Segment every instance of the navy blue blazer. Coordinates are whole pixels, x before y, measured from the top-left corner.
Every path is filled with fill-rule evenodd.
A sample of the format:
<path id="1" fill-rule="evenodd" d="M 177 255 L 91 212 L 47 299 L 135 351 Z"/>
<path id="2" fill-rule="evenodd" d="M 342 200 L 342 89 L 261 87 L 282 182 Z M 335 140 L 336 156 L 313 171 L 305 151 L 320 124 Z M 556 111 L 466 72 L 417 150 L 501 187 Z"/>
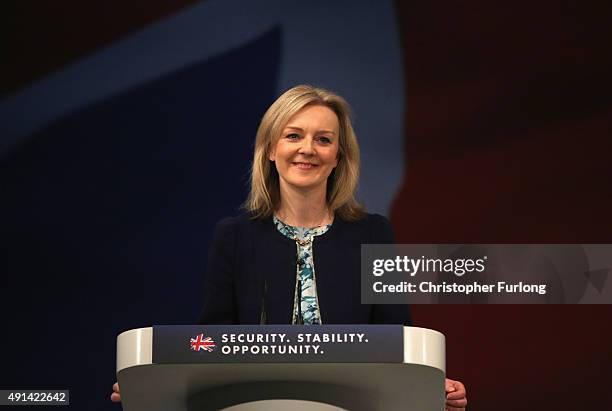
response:
<path id="1" fill-rule="evenodd" d="M 278 231 L 271 218 L 251 219 L 247 214 L 236 217 L 223 219 L 216 225 L 205 277 L 204 307 L 199 322 L 201 324 L 259 324 L 264 310 L 269 324 L 291 324 L 296 276 L 296 243 Z M 409 305 L 361 305 L 360 276 L 360 245 L 367 243 L 393 243 L 393 234 L 390 223 L 385 217 L 375 214 L 368 214 L 364 219 L 350 223 L 337 217 L 328 231 L 313 241 L 313 255 L 319 304 L 323 324 L 411 324 Z"/>

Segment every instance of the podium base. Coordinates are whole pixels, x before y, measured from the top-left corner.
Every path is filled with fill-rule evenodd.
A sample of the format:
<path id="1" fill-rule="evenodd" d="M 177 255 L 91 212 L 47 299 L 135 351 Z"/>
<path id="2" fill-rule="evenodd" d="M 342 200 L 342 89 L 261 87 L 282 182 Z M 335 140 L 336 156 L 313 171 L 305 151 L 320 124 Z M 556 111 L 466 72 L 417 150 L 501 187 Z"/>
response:
<path id="1" fill-rule="evenodd" d="M 208 364 L 154 364 L 125 368 L 117 374 L 122 391 L 123 410 L 128 411 L 217 411 L 244 404 L 273 400 L 291 400 L 317 403 L 330 406 L 352 411 L 385 411 L 392 410 L 415 411 L 444 410 L 444 372 L 436 368 L 417 364 L 319 363 L 237 364 L 227 363 L 212 363 Z M 281 407 L 291 411 L 293 407 Z"/>

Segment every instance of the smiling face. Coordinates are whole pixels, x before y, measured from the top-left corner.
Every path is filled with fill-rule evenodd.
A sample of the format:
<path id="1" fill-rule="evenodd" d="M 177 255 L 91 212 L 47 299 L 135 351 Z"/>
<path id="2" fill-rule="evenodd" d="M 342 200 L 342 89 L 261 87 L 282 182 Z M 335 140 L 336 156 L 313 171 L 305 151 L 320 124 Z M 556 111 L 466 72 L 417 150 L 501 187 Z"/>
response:
<path id="1" fill-rule="evenodd" d="M 330 108 L 320 105 L 307 105 L 290 118 L 269 155 L 269 159 L 275 162 L 280 179 L 281 188 L 289 186 L 300 189 L 321 189 L 326 190 L 328 177 L 338 164 L 339 138 L 339 124 L 337 116 Z"/>

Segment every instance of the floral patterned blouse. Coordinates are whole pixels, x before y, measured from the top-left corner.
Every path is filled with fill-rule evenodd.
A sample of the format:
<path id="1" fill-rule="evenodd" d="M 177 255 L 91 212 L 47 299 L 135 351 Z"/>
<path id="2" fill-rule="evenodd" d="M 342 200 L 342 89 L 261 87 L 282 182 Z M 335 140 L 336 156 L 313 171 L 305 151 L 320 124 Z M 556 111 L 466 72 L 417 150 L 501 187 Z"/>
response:
<path id="1" fill-rule="evenodd" d="M 304 227 L 294 227 L 283 222 L 274 216 L 273 221 L 278 230 L 284 235 L 295 241 L 297 249 L 296 286 L 294 297 L 294 305 L 292 319 L 292 324 L 309 324 L 316 325 L 322 323 L 316 288 L 316 280 L 313 256 L 313 244 L 315 237 L 323 234 L 329 230 L 332 224 L 310 228 Z"/>

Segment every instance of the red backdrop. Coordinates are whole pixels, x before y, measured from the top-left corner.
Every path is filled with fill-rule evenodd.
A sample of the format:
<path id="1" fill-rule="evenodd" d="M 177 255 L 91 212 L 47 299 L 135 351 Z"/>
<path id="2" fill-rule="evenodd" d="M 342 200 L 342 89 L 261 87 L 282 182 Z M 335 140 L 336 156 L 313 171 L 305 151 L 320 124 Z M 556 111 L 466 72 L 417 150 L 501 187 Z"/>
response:
<path id="1" fill-rule="evenodd" d="M 406 171 L 403 187 L 393 203 L 392 220 L 400 242 L 413 243 L 575 243 L 612 243 L 612 168 L 610 164 L 612 119 L 612 60 L 609 48 L 612 32 L 607 21 L 611 10 L 575 2 L 546 1 L 517 3 L 481 1 L 471 2 L 396 2 L 403 42 L 406 80 Z M 612 337 L 608 326 L 612 317 L 612 306 L 413 306 L 415 324 L 441 330 L 447 335 L 449 376 L 467 383 L 471 410 L 564 409 L 607 409 L 609 401 L 604 398 L 612 381 L 607 371 L 612 367 Z"/>

